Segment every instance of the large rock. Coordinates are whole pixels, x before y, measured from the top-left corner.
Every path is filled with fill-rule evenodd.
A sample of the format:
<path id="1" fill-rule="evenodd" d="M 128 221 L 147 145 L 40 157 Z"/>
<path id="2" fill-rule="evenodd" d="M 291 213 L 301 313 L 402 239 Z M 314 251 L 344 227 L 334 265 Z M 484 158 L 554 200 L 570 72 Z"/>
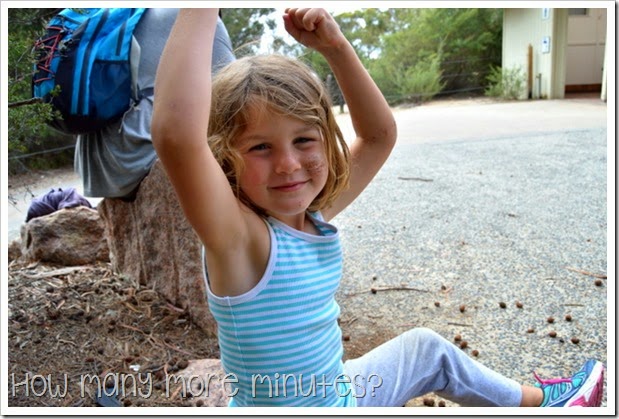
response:
<path id="1" fill-rule="evenodd" d="M 227 376 L 226 375 L 219 359 L 202 359 L 198 360 L 190 360 L 186 368 L 174 374 L 174 377 L 168 377 L 169 387 L 173 390 L 179 391 L 174 387 L 185 385 L 186 394 L 192 397 L 195 401 L 201 400 L 201 404 L 195 403 L 199 406 L 210 407 L 227 407 L 233 390 L 229 383 L 235 380 L 235 375 Z"/>
<path id="2" fill-rule="evenodd" d="M 105 231 L 104 225 L 97 211 L 83 206 L 62 209 L 41 217 L 37 217 L 22 225 L 20 233 L 21 233 L 22 258 L 28 261 L 40 261 L 68 266 L 90 264 L 100 261 L 105 262 L 109 261 L 109 249 L 104 235 Z"/>
<path id="3" fill-rule="evenodd" d="M 152 288 L 173 304 L 187 310 L 193 322 L 210 335 L 216 336 L 216 324 L 208 308 L 202 270 L 200 263 L 201 253 L 200 241 L 183 214 L 176 195 L 160 162 L 156 161 L 147 177 L 142 181 L 135 200 L 131 202 L 120 199 L 105 198 L 97 207 L 106 227 L 111 261 L 115 271 L 132 277 L 142 285 Z"/>

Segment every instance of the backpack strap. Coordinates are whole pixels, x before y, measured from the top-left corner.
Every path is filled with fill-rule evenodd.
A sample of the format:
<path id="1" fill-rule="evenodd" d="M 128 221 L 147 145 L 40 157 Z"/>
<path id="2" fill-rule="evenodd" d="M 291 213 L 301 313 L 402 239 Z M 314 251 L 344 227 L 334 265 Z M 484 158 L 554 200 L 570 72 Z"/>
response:
<path id="1" fill-rule="evenodd" d="M 130 58 L 129 58 L 131 77 L 131 94 L 133 99 L 137 102 L 143 97 L 142 92 L 139 88 L 138 79 L 138 73 L 141 54 L 141 48 L 135 36 L 133 34 L 131 42 Z"/>

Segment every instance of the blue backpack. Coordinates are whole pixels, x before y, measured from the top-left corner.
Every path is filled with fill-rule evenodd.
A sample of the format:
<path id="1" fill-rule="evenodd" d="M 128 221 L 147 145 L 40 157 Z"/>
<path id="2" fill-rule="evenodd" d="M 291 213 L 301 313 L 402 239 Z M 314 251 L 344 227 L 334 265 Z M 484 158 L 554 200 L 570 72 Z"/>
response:
<path id="1" fill-rule="evenodd" d="M 119 119 L 141 97 L 137 83 L 137 70 L 140 48 L 132 34 L 146 8 L 91 8 L 86 9 L 64 9 L 49 21 L 42 36 L 35 43 L 35 61 L 32 82 L 32 95 L 50 104 L 61 116 L 50 121 L 49 125 L 58 131 L 68 134 L 81 134 L 98 130 Z"/>

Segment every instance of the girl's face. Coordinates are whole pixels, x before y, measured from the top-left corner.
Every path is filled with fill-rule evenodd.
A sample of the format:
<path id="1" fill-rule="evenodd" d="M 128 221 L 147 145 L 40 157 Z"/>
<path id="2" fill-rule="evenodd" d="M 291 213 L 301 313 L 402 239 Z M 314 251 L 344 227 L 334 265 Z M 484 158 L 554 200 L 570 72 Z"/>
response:
<path id="1" fill-rule="evenodd" d="M 308 207 L 325 186 L 328 174 L 325 149 L 320 130 L 315 126 L 309 125 L 299 119 L 280 115 L 267 109 L 259 109 L 255 107 L 250 110 L 250 123 L 236 143 L 238 149 L 243 159 L 245 167 L 238 180 L 241 189 L 252 202 L 265 210 L 270 215 L 290 225 L 304 216 Z"/>

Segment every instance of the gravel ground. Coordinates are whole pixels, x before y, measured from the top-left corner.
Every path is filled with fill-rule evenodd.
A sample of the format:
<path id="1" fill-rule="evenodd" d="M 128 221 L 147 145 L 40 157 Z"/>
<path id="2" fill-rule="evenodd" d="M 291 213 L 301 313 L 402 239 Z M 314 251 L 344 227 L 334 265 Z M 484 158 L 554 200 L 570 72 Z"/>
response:
<path id="1" fill-rule="evenodd" d="M 607 131 L 601 128 L 495 138 L 473 141 L 452 141 L 421 144 L 399 143 L 384 167 L 358 201 L 333 221 L 341 230 L 345 255 L 344 276 L 339 297 L 342 312 L 344 333 L 351 337 L 346 346 L 348 357 L 355 357 L 370 349 L 367 345 L 380 343 L 415 326 L 430 327 L 452 341 L 457 333 L 468 342 L 467 353 L 477 350 L 480 362 L 522 383 L 533 383 L 532 371 L 545 378 L 570 375 L 589 357 L 607 362 L 607 283 L 604 278 L 598 286 L 592 274 L 607 275 Z M 380 288 L 403 286 L 415 289 L 385 290 Z"/>

